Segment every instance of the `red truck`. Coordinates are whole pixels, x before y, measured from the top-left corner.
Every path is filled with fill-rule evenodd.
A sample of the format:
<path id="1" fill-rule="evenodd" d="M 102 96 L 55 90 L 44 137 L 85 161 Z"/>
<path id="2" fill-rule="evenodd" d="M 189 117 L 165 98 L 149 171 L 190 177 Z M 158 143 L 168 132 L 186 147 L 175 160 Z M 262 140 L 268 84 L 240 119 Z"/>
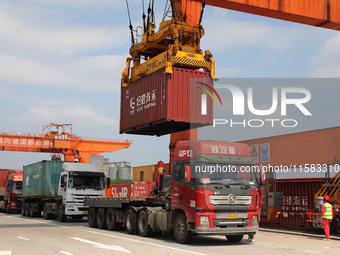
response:
<path id="1" fill-rule="evenodd" d="M 0 210 L 6 211 L 6 213 L 10 213 L 13 211 L 21 211 L 21 200 L 22 190 L 23 172 L 22 170 L 0 169 Z"/>
<path id="2" fill-rule="evenodd" d="M 127 233 L 148 236 L 155 233 L 174 233 L 176 241 L 180 243 L 188 243 L 193 234 L 214 235 L 225 235 L 229 242 L 240 242 L 247 233 L 251 242 L 259 227 L 260 211 L 263 199 L 264 190 L 261 186 L 261 171 L 258 167 L 253 165 L 253 158 L 248 145 L 216 141 L 181 141 L 176 144 L 174 159 L 171 165 L 171 171 L 162 173 L 160 168 L 153 182 L 132 182 L 127 185 L 110 185 L 105 198 L 96 199 L 86 198 L 84 204 L 90 207 L 88 218 L 89 226 L 114 230 L 121 225 L 125 227 Z"/>

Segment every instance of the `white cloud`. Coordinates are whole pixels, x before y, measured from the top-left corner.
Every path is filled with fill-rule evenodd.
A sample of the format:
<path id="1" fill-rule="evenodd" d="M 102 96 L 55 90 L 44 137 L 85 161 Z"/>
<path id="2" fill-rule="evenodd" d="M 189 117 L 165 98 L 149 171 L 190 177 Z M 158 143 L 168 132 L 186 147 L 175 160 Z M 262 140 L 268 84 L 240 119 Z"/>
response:
<path id="1" fill-rule="evenodd" d="M 313 77 L 332 78 L 340 78 L 340 40 L 338 32 L 337 34 L 328 39 L 321 49 L 319 53 L 312 57 L 313 66 L 314 70 L 311 76 Z"/>
<path id="2" fill-rule="evenodd" d="M 11 116 L 7 119 L 13 123 L 26 123 L 28 124 L 52 122 L 55 123 L 71 123 L 79 128 L 84 129 L 94 128 L 95 127 L 99 129 L 105 127 L 118 127 L 119 124 L 118 121 L 109 117 L 99 113 L 98 110 L 82 104 L 74 104 L 72 105 L 59 102 L 57 107 L 56 105 L 57 101 L 49 105 L 34 106 L 30 107 L 27 111 L 17 116 Z"/>
<path id="3" fill-rule="evenodd" d="M 24 84 L 45 85 L 51 85 L 64 84 L 68 85 L 74 82 L 73 78 L 62 71 L 57 69 L 50 66 L 46 66 L 41 63 L 36 63 L 32 61 L 12 56 L 6 55 L 0 55 L 0 79 L 5 81 L 14 82 L 19 82 Z"/>
<path id="4" fill-rule="evenodd" d="M 51 55 L 62 55 L 66 52 L 77 53 L 90 50 L 99 50 L 107 49 L 124 45 L 129 40 L 116 36 L 123 33 L 127 29 L 120 26 L 113 28 L 99 27 L 83 26 L 75 24 L 60 23 L 60 20 L 54 22 L 39 16 L 34 18 L 29 17 L 30 10 L 28 9 L 28 14 L 21 16 L 15 15 L 13 10 L 0 10 L 0 46 L 6 46 L 6 50 L 12 50 L 14 54 L 17 49 L 22 55 L 28 50 L 32 50 Z M 39 11 L 37 14 L 41 14 Z"/>

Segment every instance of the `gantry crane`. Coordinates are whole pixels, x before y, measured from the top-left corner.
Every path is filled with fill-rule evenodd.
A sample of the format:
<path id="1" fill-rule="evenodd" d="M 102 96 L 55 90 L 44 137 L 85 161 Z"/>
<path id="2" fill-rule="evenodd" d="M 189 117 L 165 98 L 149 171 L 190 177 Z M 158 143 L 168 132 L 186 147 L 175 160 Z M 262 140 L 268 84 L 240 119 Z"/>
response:
<path id="1" fill-rule="evenodd" d="M 72 133 L 72 124 L 55 124 L 51 123 L 47 125 L 42 126 L 42 134 L 28 134 L 16 133 L 0 132 L 0 150 L 5 151 L 43 152 L 57 154 L 64 154 L 64 161 L 73 161 L 78 158 L 79 163 L 89 163 L 89 155 L 97 155 L 106 152 L 112 152 L 130 147 L 131 141 L 125 140 L 93 139 L 77 136 Z"/>
<path id="2" fill-rule="evenodd" d="M 157 32 L 154 15 L 154 0 L 149 0 L 149 7 L 145 16 L 143 0 L 143 26 L 134 30 L 130 20 L 131 40 L 130 57 L 127 59 L 126 66 L 122 74 L 121 86 L 126 87 L 138 80 L 164 68 L 166 73 L 172 74 L 172 67 L 175 66 L 187 69 L 199 69 L 201 68 L 210 73 L 212 78 L 216 80 L 215 73 L 215 63 L 210 51 L 205 51 L 205 56 L 200 48 L 200 39 L 205 34 L 201 24 L 205 5 L 209 5 L 268 17 L 278 19 L 309 25 L 331 29 L 340 31 L 340 0 L 268 0 L 264 1 L 252 0 L 170 0 L 170 5 L 165 7 L 169 11 L 164 13 L 162 21 Z M 179 140 L 197 140 L 197 130 L 193 129 L 180 132 L 175 134 L 171 134 L 170 141 L 170 163 L 174 147 Z M 170 12 L 171 14 L 171 20 L 165 20 Z"/>

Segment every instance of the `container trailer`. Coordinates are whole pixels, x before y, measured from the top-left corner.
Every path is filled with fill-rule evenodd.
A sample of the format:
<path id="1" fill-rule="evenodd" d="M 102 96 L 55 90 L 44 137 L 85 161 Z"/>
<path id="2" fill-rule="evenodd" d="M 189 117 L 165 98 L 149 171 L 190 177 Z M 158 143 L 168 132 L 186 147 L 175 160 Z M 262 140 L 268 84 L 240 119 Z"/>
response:
<path id="1" fill-rule="evenodd" d="M 65 221 L 67 216 L 77 219 L 81 219 L 85 215 L 87 215 L 88 209 L 83 203 L 85 196 L 98 198 L 105 196 L 104 173 L 98 171 L 96 166 L 91 164 L 57 161 L 42 161 L 30 165 L 24 166 L 23 174 L 22 215 L 31 217 L 40 216 L 42 211 L 45 219 L 50 219 L 58 217 L 59 221 Z"/>
<path id="2" fill-rule="evenodd" d="M 261 184 L 261 169 L 253 165 L 253 158 L 248 145 L 215 141 L 179 141 L 175 148 L 175 152 L 170 171 L 163 172 L 161 165 L 152 181 L 132 181 L 127 185 L 111 185 L 107 191 L 106 198 L 94 198 L 86 197 L 84 203 L 89 209 L 88 222 L 90 227 L 107 228 L 113 231 L 122 225 L 129 234 L 138 234 L 142 236 L 149 236 L 156 233 L 174 233 L 177 242 L 182 243 L 189 242 L 193 234 L 214 235 L 225 235 L 230 242 L 238 242 L 242 240 L 244 235 L 248 235 L 251 242 L 259 227 L 260 212 L 264 190 Z"/>

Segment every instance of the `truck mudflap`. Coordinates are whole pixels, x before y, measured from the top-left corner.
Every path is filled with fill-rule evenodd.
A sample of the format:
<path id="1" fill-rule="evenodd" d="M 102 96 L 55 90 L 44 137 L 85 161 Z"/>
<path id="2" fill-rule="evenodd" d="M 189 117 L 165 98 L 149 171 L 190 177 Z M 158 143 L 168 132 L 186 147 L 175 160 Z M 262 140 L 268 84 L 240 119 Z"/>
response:
<path id="1" fill-rule="evenodd" d="M 223 228 L 217 229 L 198 227 L 196 226 L 194 230 L 194 233 L 200 234 L 211 235 L 215 235 L 213 234 L 220 235 L 237 235 L 252 234 L 256 234 L 256 233 L 259 229 L 259 227 L 258 226 L 254 227 L 244 228 L 245 229 L 235 228 Z"/>

